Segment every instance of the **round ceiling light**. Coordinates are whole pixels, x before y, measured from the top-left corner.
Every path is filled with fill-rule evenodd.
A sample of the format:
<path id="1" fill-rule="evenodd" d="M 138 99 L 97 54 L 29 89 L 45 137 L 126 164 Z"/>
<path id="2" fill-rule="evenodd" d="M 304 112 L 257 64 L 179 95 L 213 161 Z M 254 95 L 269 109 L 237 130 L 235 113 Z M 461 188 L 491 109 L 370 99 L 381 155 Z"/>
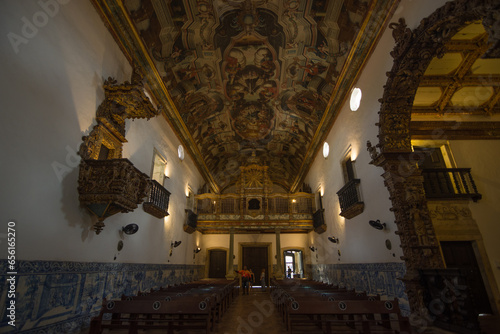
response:
<path id="1" fill-rule="evenodd" d="M 184 160 L 185 155 L 184 148 L 182 145 L 179 145 L 178 148 L 178 156 L 181 161 Z"/>
<path id="2" fill-rule="evenodd" d="M 352 91 L 350 101 L 350 107 L 352 111 L 356 111 L 359 108 L 362 95 L 361 89 L 357 88 L 354 88 Z"/>
<path id="3" fill-rule="evenodd" d="M 326 142 L 324 142 L 323 147 L 323 155 L 325 159 L 328 157 L 329 153 L 329 144 Z"/>

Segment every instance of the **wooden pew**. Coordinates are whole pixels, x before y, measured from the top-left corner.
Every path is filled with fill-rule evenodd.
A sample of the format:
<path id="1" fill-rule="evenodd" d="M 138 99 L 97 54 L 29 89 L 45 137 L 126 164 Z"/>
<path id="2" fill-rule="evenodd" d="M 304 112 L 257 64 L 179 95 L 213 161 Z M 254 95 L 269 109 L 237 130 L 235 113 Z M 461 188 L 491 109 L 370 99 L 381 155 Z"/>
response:
<path id="1" fill-rule="evenodd" d="M 171 302 L 147 300 L 116 300 L 108 301 L 104 300 L 100 314 L 92 319 L 89 334 L 96 334 L 101 333 L 105 329 L 127 329 L 129 334 L 137 334 L 139 329 L 159 329 L 166 330 L 168 334 L 173 334 L 175 330 L 199 330 L 208 334 L 213 328 L 214 324 L 210 310 L 210 304 L 203 300 L 197 303 L 192 300 L 179 300 L 175 302 Z"/>
<path id="2" fill-rule="evenodd" d="M 238 292 L 234 290 L 238 282 L 234 281 L 229 282 L 226 280 L 209 281 L 213 285 L 205 284 L 204 285 L 188 284 L 182 286 L 171 288 L 162 288 L 146 293 L 138 293 L 138 296 L 122 296 L 122 300 L 129 299 L 127 300 L 148 299 L 169 300 L 178 297 L 180 298 L 186 296 L 196 296 L 200 298 L 200 300 L 204 298 L 210 298 L 211 303 L 214 313 L 215 320 L 219 321 L 222 316 L 226 311 L 237 293 Z"/>
<path id="3" fill-rule="evenodd" d="M 369 334 L 373 333 L 388 334 L 410 334 L 411 330 L 408 318 L 401 316 L 399 305 L 397 300 L 388 301 L 349 300 L 336 302 L 320 301 L 313 299 L 304 300 L 298 301 L 291 301 L 287 303 L 286 311 L 287 323 L 287 328 L 290 334 L 297 330 L 304 331 L 304 327 L 309 328 L 312 326 L 319 327 L 326 333 L 358 333 Z"/>

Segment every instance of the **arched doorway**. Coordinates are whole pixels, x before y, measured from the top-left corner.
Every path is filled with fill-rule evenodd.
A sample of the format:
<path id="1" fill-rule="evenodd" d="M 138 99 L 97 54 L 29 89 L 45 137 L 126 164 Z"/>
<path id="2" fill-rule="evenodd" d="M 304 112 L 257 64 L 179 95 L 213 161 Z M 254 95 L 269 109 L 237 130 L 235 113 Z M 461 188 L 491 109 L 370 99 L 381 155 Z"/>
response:
<path id="1" fill-rule="evenodd" d="M 369 141 L 367 144 L 373 164 L 384 169 L 384 182 L 389 191 L 398 229 L 397 233 L 400 237 L 407 271 L 403 279 L 412 312 L 416 314 L 427 314 L 424 298 L 425 290 L 421 284 L 421 270 L 444 268 L 444 263 L 428 209 L 420 171 L 417 167 L 412 156 L 410 124 L 414 98 L 423 76 L 433 58 L 444 54 L 446 44 L 462 27 L 471 22 L 481 20 L 485 29 L 490 35 L 492 46 L 486 53 L 487 57 L 499 57 L 500 51 L 498 34 L 493 26 L 498 26 L 500 3 L 477 0 L 459 0 L 447 3 L 421 22 L 417 28 L 412 30 L 406 26 L 404 19 L 400 19 L 398 23 L 390 24 L 396 44 L 391 54 L 394 59 L 393 69 L 388 73 L 388 79 L 384 89 L 379 116 L 379 142 L 374 148 Z"/>

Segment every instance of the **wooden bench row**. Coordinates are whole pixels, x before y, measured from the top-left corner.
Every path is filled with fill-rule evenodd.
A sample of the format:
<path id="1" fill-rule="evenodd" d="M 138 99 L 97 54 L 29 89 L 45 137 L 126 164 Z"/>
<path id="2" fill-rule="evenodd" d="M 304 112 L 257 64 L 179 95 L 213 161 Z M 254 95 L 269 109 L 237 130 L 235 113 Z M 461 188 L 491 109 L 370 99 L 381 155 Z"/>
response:
<path id="1" fill-rule="evenodd" d="M 304 332 L 320 328 L 323 333 L 356 333 L 407 334 L 412 333 L 408 318 L 402 316 L 399 307 L 398 300 L 381 300 L 380 296 L 371 296 L 351 290 L 305 281 L 292 284 L 284 281 L 272 281 L 271 297 L 281 315 L 289 333 Z"/>
<path id="2" fill-rule="evenodd" d="M 168 334 L 173 334 L 175 330 L 197 330 L 208 334 L 215 329 L 216 323 L 222 315 L 235 295 L 236 281 L 217 282 L 210 286 L 204 284 L 202 288 L 195 284 L 188 284 L 184 287 L 165 288 L 147 293 L 141 292 L 136 296 L 122 296 L 121 300 L 104 300 L 100 314 L 91 319 L 90 334 L 102 333 L 104 329 L 127 329 L 129 334 L 136 334 L 139 330 L 158 329 L 165 330 Z M 184 289 L 189 285 L 190 289 Z"/>

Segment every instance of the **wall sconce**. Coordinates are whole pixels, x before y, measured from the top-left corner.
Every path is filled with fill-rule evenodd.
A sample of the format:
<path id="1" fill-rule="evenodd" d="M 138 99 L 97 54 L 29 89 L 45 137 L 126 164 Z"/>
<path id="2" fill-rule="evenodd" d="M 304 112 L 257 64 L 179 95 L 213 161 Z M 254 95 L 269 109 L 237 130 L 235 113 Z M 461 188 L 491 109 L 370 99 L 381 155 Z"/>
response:
<path id="1" fill-rule="evenodd" d="M 202 248 L 198 247 L 194 249 L 193 252 L 193 261 L 195 258 L 196 254 L 200 252 L 202 250 L 200 249 Z"/>
<path id="2" fill-rule="evenodd" d="M 328 240 L 333 243 L 339 243 L 339 239 L 334 237 L 335 236 L 330 236 L 332 237 L 328 237 Z"/>
<path id="3" fill-rule="evenodd" d="M 316 247 L 312 246 L 310 246 L 309 249 L 313 252 L 314 252 L 318 249 Z"/>
<path id="4" fill-rule="evenodd" d="M 126 234 L 129 235 L 135 234 L 138 230 L 139 228 L 137 224 L 129 224 L 125 226 L 123 226 L 121 231 Z"/>
<path id="5" fill-rule="evenodd" d="M 375 220 L 377 221 L 371 220 L 369 222 L 370 226 L 371 226 L 378 230 L 384 230 L 386 227 L 386 223 L 380 223 L 380 220 Z"/>

